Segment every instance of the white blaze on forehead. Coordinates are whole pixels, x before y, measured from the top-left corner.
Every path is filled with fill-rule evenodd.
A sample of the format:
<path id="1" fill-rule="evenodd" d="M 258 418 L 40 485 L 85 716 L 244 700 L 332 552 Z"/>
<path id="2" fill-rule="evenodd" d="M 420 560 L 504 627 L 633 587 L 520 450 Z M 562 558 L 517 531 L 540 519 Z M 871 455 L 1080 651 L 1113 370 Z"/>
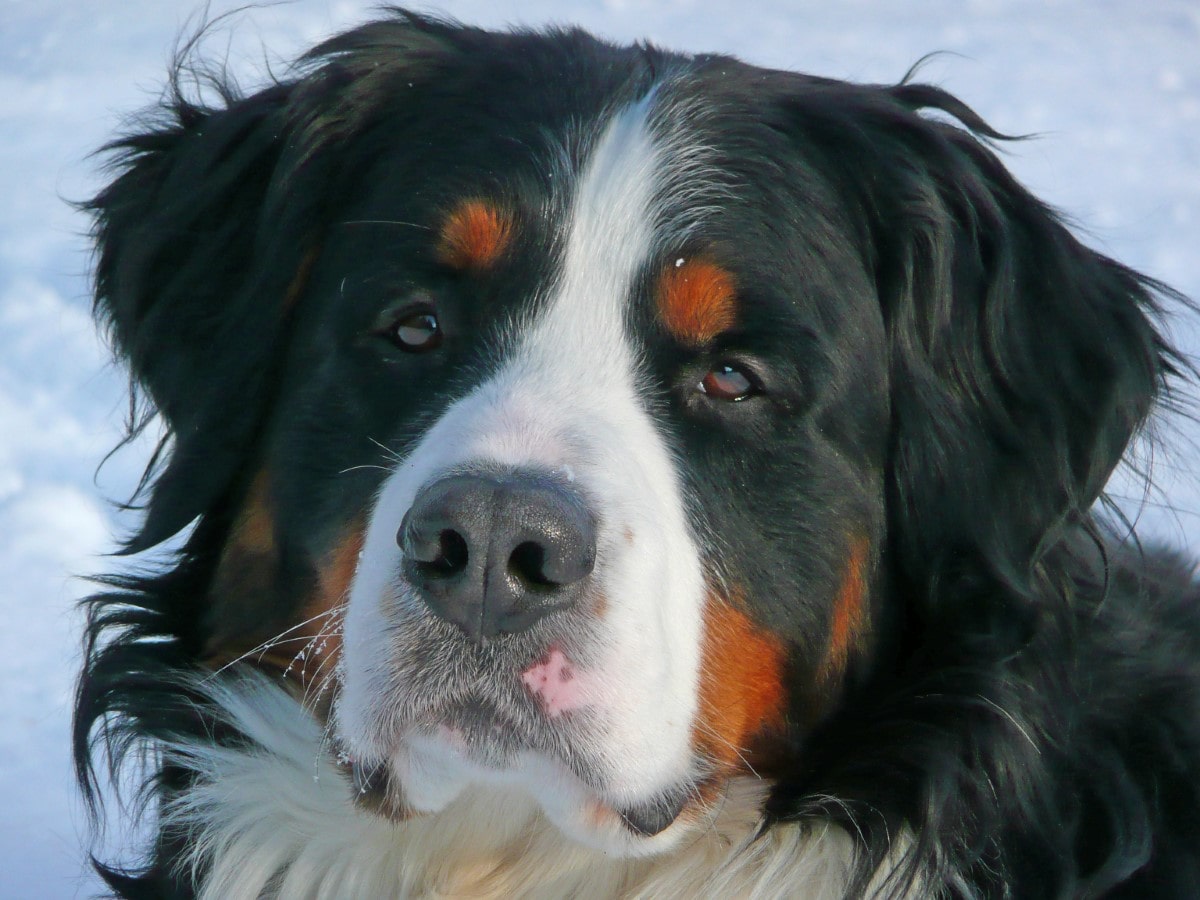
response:
<path id="1" fill-rule="evenodd" d="M 346 683 L 337 718 L 349 742 L 371 751 L 387 739 L 376 723 L 387 719 L 388 693 L 402 691 L 388 645 L 381 601 L 396 596 L 399 559 L 394 533 L 420 488 L 455 466 L 497 466 L 567 473 L 594 506 L 599 532 L 592 598 L 603 612 L 594 626 L 600 653 L 587 681 L 599 685 L 594 704 L 607 727 L 600 746 L 586 749 L 605 770 L 607 800 L 615 804 L 640 802 L 688 777 L 690 733 L 695 711 L 704 585 L 697 551 L 690 535 L 679 478 L 665 442 L 638 393 L 639 357 L 626 328 L 626 315 L 639 271 L 650 260 L 669 163 L 649 124 L 652 96 L 614 113 L 591 148 L 571 200 L 562 266 L 510 354 L 493 377 L 448 407 L 384 487 L 373 515 L 346 620 L 344 664 Z M 417 602 L 400 587 L 400 605 Z"/>
<path id="2" fill-rule="evenodd" d="M 624 319 L 634 277 L 650 251 L 653 234 L 653 202 L 660 159 L 648 128 L 647 115 L 650 103 L 649 98 L 615 116 L 591 155 L 574 199 L 562 275 L 553 301 L 530 344 L 560 356 L 574 350 L 592 359 L 600 352 L 610 364 L 629 360 L 629 349 L 625 334 Z M 571 341 L 567 346 L 555 347 L 551 342 L 555 337 Z"/>

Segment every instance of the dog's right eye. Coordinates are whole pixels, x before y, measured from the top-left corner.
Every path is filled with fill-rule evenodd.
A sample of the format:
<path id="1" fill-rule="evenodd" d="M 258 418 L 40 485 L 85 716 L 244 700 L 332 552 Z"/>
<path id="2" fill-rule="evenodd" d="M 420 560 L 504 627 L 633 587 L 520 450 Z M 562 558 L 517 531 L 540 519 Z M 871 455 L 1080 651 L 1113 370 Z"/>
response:
<path id="1" fill-rule="evenodd" d="M 733 364 L 721 364 L 708 371 L 697 387 L 699 391 L 713 399 L 730 402 L 738 402 L 762 392 L 753 374 L 745 367 Z"/>
<path id="2" fill-rule="evenodd" d="M 407 313 L 393 322 L 385 333 L 395 346 L 406 352 L 415 353 L 430 351 L 442 345 L 443 335 L 438 318 L 431 310 L 423 309 Z"/>

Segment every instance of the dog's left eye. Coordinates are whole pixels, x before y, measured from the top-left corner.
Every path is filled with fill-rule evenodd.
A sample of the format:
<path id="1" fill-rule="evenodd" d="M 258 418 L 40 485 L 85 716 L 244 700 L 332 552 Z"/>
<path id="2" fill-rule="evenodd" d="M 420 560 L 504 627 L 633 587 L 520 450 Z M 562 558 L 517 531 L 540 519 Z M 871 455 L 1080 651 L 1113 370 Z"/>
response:
<path id="1" fill-rule="evenodd" d="M 443 335 L 437 316 L 431 310 L 419 310 L 408 314 L 395 321 L 387 331 L 387 335 L 398 348 L 407 352 L 424 352 L 435 349 L 442 343 Z"/>
<path id="2" fill-rule="evenodd" d="M 744 400 L 760 392 L 757 380 L 749 370 L 735 364 L 721 364 L 708 371 L 697 387 L 699 391 L 714 399 L 733 402 Z"/>

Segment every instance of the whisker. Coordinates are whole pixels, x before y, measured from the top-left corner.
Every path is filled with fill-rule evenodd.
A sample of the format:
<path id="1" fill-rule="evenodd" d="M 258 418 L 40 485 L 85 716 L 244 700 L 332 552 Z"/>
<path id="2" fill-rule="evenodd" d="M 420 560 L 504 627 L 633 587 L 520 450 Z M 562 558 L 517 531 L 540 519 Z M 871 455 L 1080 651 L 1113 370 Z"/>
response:
<path id="1" fill-rule="evenodd" d="M 754 777 L 760 780 L 763 780 L 762 776 L 756 771 L 744 753 L 750 752 L 745 748 L 741 748 L 722 736 L 718 734 L 709 726 L 704 723 L 697 720 L 696 726 L 711 738 L 723 744 L 733 751 Z"/>
<path id="2" fill-rule="evenodd" d="M 311 654 L 320 655 L 331 637 L 340 633 L 342 629 L 345 606 L 344 602 L 327 610 L 329 614 L 314 634 L 307 637 L 307 642 L 294 657 L 285 674 L 291 671 L 296 663 L 300 661 L 300 675 L 306 675 L 307 658 Z"/>
<path id="3" fill-rule="evenodd" d="M 316 669 L 312 674 L 312 683 L 306 681 L 304 694 L 301 700 L 301 705 L 311 711 L 315 711 L 315 704 L 325 693 L 331 682 L 332 669 L 323 674 L 323 670 L 334 661 L 334 654 L 324 654 Z M 319 654 L 323 647 L 334 634 L 340 633 L 340 629 L 322 636 L 316 650 Z"/>
<path id="4" fill-rule="evenodd" d="M 323 611 L 303 621 L 291 626 L 253 648 L 236 657 L 209 674 L 204 680 L 208 681 L 218 676 L 230 668 L 257 655 L 259 656 L 284 643 L 307 639 L 304 635 L 289 638 L 285 636 L 311 623 L 330 616 L 339 611 L 335 608 Z"/>
<path id="5" fill-rule="evenodd" d="M 314 758 L 314 768 L 318 773 L 322 758 L 329 758 L 336 764 L 342 765 L 348 762 L 348 758 L 343 750 L 333 751 L 337 744 L 333 716 L 328 716 L 323 723 L 321 738 L 316 747 Z M 337 679 L 337 666 L 330 673 L 328 680 L 333 681 Z"/>
<path id="6" fill-rule="evenodd" d="M 345 474 L 356 471 L 363 470 L 375 470 L 382 471 L 386 473 L 391 473 L 392 469 L 386 466 L 369 464 L 363 464 L 346 468 L 339 471 L 338 474 Z"/>
<path id="7" fill-rule="evenodd" d="M 394 450 L 374 438 L 368 437 L 368 440 L 384 452 L 386 458 L 393 462 L 399 463 L 402 462 L 401 456 Z"/>
<path id="8" fill-rule="evenodd" d="M 416 228 L 421 230 L 430 231 L 434 230 L 430 226 L 399 220 L 377 219 L 361 219 L 359 220 L 347 220 L 337 223 L 340 226 L 371 225 L 389 225 Z"/>

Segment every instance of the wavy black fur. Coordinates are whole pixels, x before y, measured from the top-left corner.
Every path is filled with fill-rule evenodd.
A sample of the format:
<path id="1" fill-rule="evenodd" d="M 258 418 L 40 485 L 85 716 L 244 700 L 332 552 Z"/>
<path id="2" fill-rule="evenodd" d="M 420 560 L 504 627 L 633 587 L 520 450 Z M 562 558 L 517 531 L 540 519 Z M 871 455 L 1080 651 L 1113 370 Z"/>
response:
<path id="1" fill-rule="evenodd" d="M 1001 138 L 959 99 L 928 85 L 864 86 L 750 69 L 731 60 L 700 58 L 694 71 L 728 68 L 726 102 L 750 81 L 777 132 L 803 150 L 812 172 L 830 188 L 872 274 L 885 319 L 891 382 L 883 585 L 888 595 L 886 634 L 833 715 L 798 746 L 769 803 L 769 821 L 818 816 L 841 820 L 861 842 L 859 891 L 903 828 L 917 841 L 890 884 L 898 895 L 919 882 L 927 894 L 948 897 L 1194 897 L 1200 882 L 1200 601 L 1192 560 L 1117 542 L 1093 517 L 1094 502 L 1130 442 L 1190 369 L 1154 329 L 1164 287 L 1080 245 L 1049 210 L 1013 181 L 987 143 Z M 156 120 L 112 145 L 115 179 L 89 206 L 97 223 L 96 312 L 169 435 L 163 466 L 149 479 L 146 517 L 127 552 L 152 549 L 193 525 L 179 548 L 144 574 L 114 578 L 88 603 L 87 660 L 76 703 L 75 759 L 85 796 L 98 803 L 98 761 L 119 771 L 129 756 L 171 736 L 230 741 L 178 679 L 198 665 L 214 630 L 209 594 L 230 528 L 277 425 L 274 411 L 293 389 L 288 345 L 305 325 L 306 305 L 261 302 L 298 292 L 295 282 L 410 81 L 439 81 L 451 97 L 461 69 L 492 64 L 503 81 L 569 70 L 577 94 L 603 90 L 623 66 L 633 74 L 677 58 L 650 48 L 619 49 L 574 31 L 500 36 L 400 12 L 316 48 L 293 74 L 247 97 L 222 84 L 211 107 L 185 97 L 195 71 L 181 64 Z M 116 893 L 130 897 L 191 897 L 193 887 L 171 868 L 184 836 L 163 834 L 146 859 L 100 868 Z M 287 593 L 313 576 L 299 552 L 273 569 L 279 621 L 287 622 Z M 187 773 L 159 769 L 149 756 L 145 800 L 150 808 L 186 783 Z M 353 488 L 364 498 L 374 486 L 367 476 Z"/>

